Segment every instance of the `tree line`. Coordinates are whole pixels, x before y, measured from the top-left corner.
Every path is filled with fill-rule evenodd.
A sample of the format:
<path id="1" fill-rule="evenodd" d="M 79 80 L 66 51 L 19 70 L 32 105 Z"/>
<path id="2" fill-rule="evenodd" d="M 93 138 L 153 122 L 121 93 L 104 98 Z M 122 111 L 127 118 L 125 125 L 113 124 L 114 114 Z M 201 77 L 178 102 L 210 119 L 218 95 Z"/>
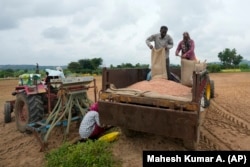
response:
<path id="1" fill-rule="evenodd" d="M 244 71 L 244 70 L 249 71 L 250 67 L 249 64 L 245 63 L 241 63 L 243 59 L 243 57 L 239 54 L 237 54 L 237 52 L 235 48 L 233 49 L 226 48 L 221 52 L 218 53 L 218 57 L 220 61 L 220 63 L 209 63 L 207 67 L 209 72 L 219 72 L 224 69 L 232 69 L 238 68 Z"/>
<path id="2" fill-rule="evenodd" d="M 100 75 L 102 72 L 102 68 L 101 66 L 103 62 L 103 59 L 101 58 L 95 58 L 91 59 L 81 59 L 76 62 L 70 62 L 67 66 L 67 68 L 63 68 L 63 71 L 66 76 L 72 74 L 72 73 L 77 74 L 95 74 Z M 33 69 L 11 69 L 11 68 L 0 70 L 0 78 L 15 77 L 17 77 L 23 74 L 28 73 L 32 74 L 36 73 L 36 72 L 35 65 Z M 121 64 L 116 66 L 112 65 L 111 64 L 109 68 L 147 68 L 150 66 L 147 64 L 142 64 L 138 63 L 134 65 L 130 63 L 123 63 Z M 43 68 L 39 70 L 39 74 L 40 74 L 43 76 L 45 76 L 45 69 Z"/>
<path id="3" fill-rule="evenodd" d="M 223 69 L 237 68 L 244 69 L 250 69 L 250 68 L 249 64 L 245 63 L 239 64 L 242 62 L 243 58 L 239 53 L 238 55 L 236 49 L 231 49 L 227 48 L 217 54 L 220 61 L 220 63 L 208 63 L 208 67 L 209 72 L 219 72 Z M 81 74 L 97 74 L 97 75 L 101 74 L 102 70 L 102 66 L 103 60 L 102 58 L 95 58 L 91 59 L 81 59 L 77 61 L 73 62 L 70 62 L 64 70 L 65 75 L 72 73 Z M 22 74 L 27 73 L 35 73 L 35 69 L 30 70 L 26 69 L 14 69 L 8 68 L 10 69 L 6 69 L 0 70 L 0 78 L 13 77 L 17 77 Z M 134 65 L 130 63 L 123 63 L 121 64 L 116 66 L 112 65 L 111 64 L 109 68 L 149 68 L 149 64 L 142 64 L 138 63 Z M 40 73 L 43 77 L 45 75 L 45 71 L 40 69 Z M 170 65 L 179 68 L 181 66 L 172 64 Z"/>

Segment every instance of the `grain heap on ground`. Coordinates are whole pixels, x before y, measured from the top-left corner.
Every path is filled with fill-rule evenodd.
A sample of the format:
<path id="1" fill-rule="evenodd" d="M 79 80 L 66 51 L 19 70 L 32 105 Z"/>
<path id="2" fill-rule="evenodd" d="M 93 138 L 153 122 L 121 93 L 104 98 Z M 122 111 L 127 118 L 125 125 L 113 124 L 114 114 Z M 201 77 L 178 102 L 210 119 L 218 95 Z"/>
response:
<path id="1" fill-rule="evenodd" d="M 149 91 L 158 93 L 162 95 L 182 96 L 186 96 L 190 94 L 191 92 L 191 88 L 183 85 L 179 83 L 176 83 L 176 82 L 161 78 L 156 78 L 149 81 L 144 81 L 138 82 L 134 84 L 129 86 L 128 88 L 135 89 L 143 91 Z"/>

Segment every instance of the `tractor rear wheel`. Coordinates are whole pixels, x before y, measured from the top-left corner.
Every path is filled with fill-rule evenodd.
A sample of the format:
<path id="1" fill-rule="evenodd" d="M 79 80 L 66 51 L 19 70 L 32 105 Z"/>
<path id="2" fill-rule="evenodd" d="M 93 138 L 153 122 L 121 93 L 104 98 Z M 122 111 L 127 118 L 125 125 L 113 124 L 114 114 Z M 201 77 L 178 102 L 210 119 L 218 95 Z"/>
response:
<path id="1" fill-rule="evenodd" d="M 4 122 L 7 123 L 11 122 L 11 114 L 12 110 L 11 103 L 10 102 L 6 102 L 4 105 Z"/>
<path id="2" fill-rule="evenodd" d="M 37 95 L 31 95 L 27 96 L 26 94 L 22 93 L 21 93 L 17 95 L 15 105 L 15 117 L 17 129 L 22 132 L 25 132 L 27 124 L 30 123 L 36 122 L 43 119 L 44 113 L 44 109 L 43 102 L 41 96 Z"/>

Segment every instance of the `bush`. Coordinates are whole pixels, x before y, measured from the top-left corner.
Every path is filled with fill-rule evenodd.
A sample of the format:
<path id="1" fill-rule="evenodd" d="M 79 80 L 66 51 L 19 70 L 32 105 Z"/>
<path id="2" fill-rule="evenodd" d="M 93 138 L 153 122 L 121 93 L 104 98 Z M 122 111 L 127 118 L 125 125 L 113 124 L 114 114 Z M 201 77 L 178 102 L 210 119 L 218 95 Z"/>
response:
<path id="1" fill-rule="evenodd" d="M 239 67 L 241 69 L 249 69 L 249 65 L 247 64 L 240 64 Z"/>
<path id="2" fill-rule="evenodd" d="M 45 155 L 46 161 L 46 167 L 99 167 L 111 167 L 115 165 L 118 166 L 118 161 L 115 161 L 112 155 L 110 144 L 106 142 L 102 141 L 94 141 L 88 140 L 87 142 L 83 143 L 79 143 L 75 145 L 71 145 L 67 143 L 63 144 L 60 148 L 53 150 Z"/>
<path id="3" fill-rule="evenodd" d="M 221 66 L 218 64 L 208 64 L 207 68 L 210 73 L 214 73 L 222 71 L 221 70 Z"/>

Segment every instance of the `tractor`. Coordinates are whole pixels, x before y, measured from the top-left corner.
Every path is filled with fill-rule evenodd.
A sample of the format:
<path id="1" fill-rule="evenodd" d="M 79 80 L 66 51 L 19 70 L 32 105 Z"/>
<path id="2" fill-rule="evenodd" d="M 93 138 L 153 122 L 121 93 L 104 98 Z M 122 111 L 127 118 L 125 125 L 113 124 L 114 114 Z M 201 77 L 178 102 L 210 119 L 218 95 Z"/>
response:
<path id="1" fill-rule="evenodd" d="M 22 132 L 26 131 L 26 125 L 29 123 L 38 121 L 43 119 L 45 115 L 50 109 L 48 103 L 52 104 L 50 107 L 52 108 L 57 98 L 56 93 L 57 95 L 57 89 L 47 85 L 41 80 L 41 74 L 39 74 L 39 68 L 37 63 L 36 70 L 36 74 L 23 74 L 19 76 L 18 86 L 16 86 L 14 92 L 11 94 L 16 97 L 16 100 L 6 101 L 4 105 L 4 122 L 6 123 L 11 122 L 11 114 L 14 110 L 16 125 L 18 130 Z M 51 78 L 51 79 L 56 78 L 61 78 L 61 73 L 63 72 L 57 71 L 58 76 L 54 75 L 47 76 Z M 53 92 L 51 89 L 49 88 L 53 88 Z"/>
<path id="2" fill-rule="evenodd" d="M 70 112 L 71 116 L 79 115 L 83 115 L 88 106 L 92 102 L 87 98 L 86 91 L 90 87 L 86 85 L 95 79 L 92 77 L 80 77 L 72 79 L 73 78 L 65 78 L 61 68 L 56 69 L 58 70 L 53 70 L 45 69 L 49 74 L 50 82 L 47 84 L 41 80 L 41 75 L 39 74 L 38 63 L 36 73 L 37 74 L 24 74 L 19 76 L 19 85 L 15 89 L 15 91 L 11 94 L 17 98 L 11 101 L 6 101 L 4 105 L 4 122 L 6 123 L 11 122 L 11 114 L 14 110 L 15 120 L 17 129 L 21 132 L 26 132 L 28 126 L 41 121 L 48 124 L 51 122 L 46 122 L 47 117 L 55 110 L 59 110 L 59 101 L 60 97 L 65 96 L 63 104 L 60 103 L 61 106 L 67 102 L 69 95 L 74 94 L 72 105 L 67 114 Z M 78 99 L 74 99 L 78 93 L 82 96 Z M 67 92 L 63 96 L 62 92 Z M 64 107 L 61 107 L 60 110 L 62 111 Z M 82 102 L 83 99 L 87 102 Z"/>

